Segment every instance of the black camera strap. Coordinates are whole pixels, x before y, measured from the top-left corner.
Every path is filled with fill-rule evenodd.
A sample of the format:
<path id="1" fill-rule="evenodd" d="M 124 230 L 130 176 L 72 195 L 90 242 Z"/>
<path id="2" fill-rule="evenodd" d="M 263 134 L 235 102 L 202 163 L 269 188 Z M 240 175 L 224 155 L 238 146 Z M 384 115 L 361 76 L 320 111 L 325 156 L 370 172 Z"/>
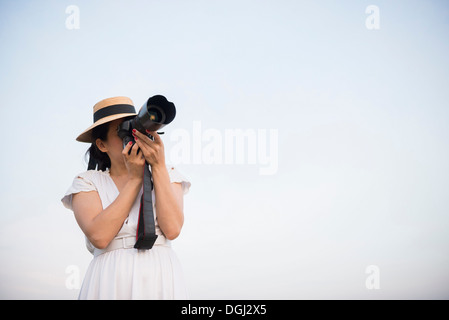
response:
<path id="1" fill-rule="evenodd" d="M 139 217 L 137 230 L 136 241 L 134 248 L 139 249 L 148 250 L 152 248 L 158 236 L 156 235 L 155 230 L 155 224 L 153 212 L 152 190 L 153 188 L 152 175 L 149 169 L 149 165 L 147 163 L 144 167 L 143 192 L 141 197 L 141 201 L 139 213 Z"/>

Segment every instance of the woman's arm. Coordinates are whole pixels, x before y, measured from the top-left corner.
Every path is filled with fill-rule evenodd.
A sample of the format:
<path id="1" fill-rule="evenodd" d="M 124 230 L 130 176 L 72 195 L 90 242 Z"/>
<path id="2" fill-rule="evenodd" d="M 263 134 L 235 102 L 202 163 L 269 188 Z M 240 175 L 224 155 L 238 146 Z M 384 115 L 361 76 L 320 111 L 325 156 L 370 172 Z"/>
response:
<path id="1" fill-rule="evenodd" d="M 123 154 L 128 171 L 129 178 L 125 185 L 118 196 L 107 208 L 103 210 L 101 201 L 98 192 L 94 191 L 88 192 L 81 192 L 73 195 L 72 204 L 75 217 L 81 229 L 92 244 L 97 248 L 102 249 L 106 247 L 119 231 L 122 226 L 124 221 L 128 216 L 133 204 L 141 189 L 144 160 L 142 156 L 137 154 L 137 147 L 133 148 L 130 156 L 128 152 L 131 147 L 129 144 L 123 151 Z"/>
<path id="2" fill-rule="evenodd" d="M 141 181 L 135 180 L 129 180 L 124 187 L 117 198 L 105 209 L 103 210 L 100 198 L 97 191 L 76 193 L 73 197 L 72 204 L 75 217 L 80 227 L 91 243 L 97 248 L 102 249 L 106 247 L 119 231 L 128 215 L 139 192 L 141 187 Z"/>
<path id="3" fill-rule="evenodd" d="M 133 131 L 136 142 L 142 151 L 146 160 L 151 166 L 155 192 L 157 217 L 158 224 L 164 234 L 169 240 L 173 240 L 179 235 L 183 225 L 184 220 L 183 209 L 183 191 L 180 183 L 175 183 L 171 184 L 165 161 L 164 145 L 159 135 L 155 132 L 148 132 L 154 137 L 154 141 L 145 135 L 136 130 Z"/>
<path id="4" fill-rule="evenodd" d="M 183 191 L 180 183 L 170 183 L 169 174 L 164 164 L 164 167 L 152 167 L 152 173 L 154 182 L 155 196 L 156 200 L 155 203 L 157 214 L 157 218 L 158 224 L 167 239 L 174 240 L 180 233 L 184 222 L 183 205 Z"/>

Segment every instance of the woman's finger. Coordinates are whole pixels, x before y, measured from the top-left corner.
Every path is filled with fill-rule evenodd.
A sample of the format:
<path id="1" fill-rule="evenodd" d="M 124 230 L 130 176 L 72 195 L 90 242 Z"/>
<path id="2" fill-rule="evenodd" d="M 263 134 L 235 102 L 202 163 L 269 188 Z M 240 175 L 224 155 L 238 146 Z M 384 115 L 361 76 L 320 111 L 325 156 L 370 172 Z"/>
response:
<path id="1" fill-rule="evenodd" d="M 129 150 L 130 150 L 132 146 L 132 142 L 130 141 L 124 148 L 122 152 L 122 155 L 127 156 L 128 156 L 129 152 Z"/>
<path id="2" fill-rule="evenodd" d="M 141 153 L 146 154 L 150 149 L 146 143 L 143 143 L 141 139 L 136 139 L 136 142 L 135 143 L 141 151 Z"/>
<path id="3" fill-rule="evenodd" d="M 140 140 L 144 142 L 144 143 L 149 145 L 150 147 L 153 142 L 147 135 L 143 134 L 140 132 L 134 129 L 133 132 L 133 134 L 135 138 L 137 137 L 136 141 Z"/>
<path id="4" fill-rule="evenodd" d="M 134 143 L 131 148 L 131 153 L 134 157 L 135 156 L 138 154 L 139 150 L 139 145 L 136 143 Z"/>
<path id="5" fill-rule="evenodd" d="M 154 142 L 158 144 L 159 144 L 163 141 L 162 140 L 160 136 L 156 131 L 152 131 L 146 130 L 146 132 L 150 134 L 150 135 L 154 137 Z"/>

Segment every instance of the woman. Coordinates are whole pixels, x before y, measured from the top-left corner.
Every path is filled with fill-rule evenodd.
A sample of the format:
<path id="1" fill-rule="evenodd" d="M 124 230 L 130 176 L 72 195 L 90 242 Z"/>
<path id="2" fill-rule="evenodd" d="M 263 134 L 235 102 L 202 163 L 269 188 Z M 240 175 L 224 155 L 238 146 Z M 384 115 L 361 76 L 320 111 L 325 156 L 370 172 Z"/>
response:
<path id="1" fill-rule="evenodd" d="M 95 255 L 87 271 L 80 292 L 79 299 L 186 299 L 187 295 L 180 264 L 169 242 L 178 236 L 183 225 L 183 195 L 188 191 L 190 184 L 175 168 L 165 166 L 164 143 L 156 132 L 147 132 L 154 137 L 154 141 L 138 131 L 133 132 L 135 144 L 131 142 L 123 148 L 122 140 L 117 134 L 117 128 L 124 120 L 136 115 L 132 100 L 125 97 L 116 97 L 103 100 L 94 106 L 94 123 L 76 139 L 82 142 L 90 142 L 88 171 L 78 175 L 62 200 L 63 204 L 74 212 L 76 220 L 86 237 L 87 248 Z M 142 191 L 143 169 L 146 161 L 151 167 L 154 186 L 152 194 L 157 239 L 151 250 L 134 250 Z"/>

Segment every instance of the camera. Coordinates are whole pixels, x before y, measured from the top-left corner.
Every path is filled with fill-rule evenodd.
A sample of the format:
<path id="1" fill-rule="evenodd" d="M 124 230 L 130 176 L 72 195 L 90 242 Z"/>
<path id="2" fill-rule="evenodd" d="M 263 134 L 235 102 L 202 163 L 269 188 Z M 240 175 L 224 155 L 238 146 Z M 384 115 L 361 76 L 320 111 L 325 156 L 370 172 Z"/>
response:
<path id="1" fill-rule="evenodd" d="M 133 128 L 148 136 L 146 130 L 153 131 L 159 130 L 159 129 L 172 122 L 176 114 L 176 109 L 174 104 L 161 95 L 156 95 L 149 98 L 139 111 L 137 115 L 133 118 L 122 122 L 118 129 L 118 136 L 123 139 L 123 146 L 125 147 L 130 141 L 134 143 L 132 132 Z"/>

